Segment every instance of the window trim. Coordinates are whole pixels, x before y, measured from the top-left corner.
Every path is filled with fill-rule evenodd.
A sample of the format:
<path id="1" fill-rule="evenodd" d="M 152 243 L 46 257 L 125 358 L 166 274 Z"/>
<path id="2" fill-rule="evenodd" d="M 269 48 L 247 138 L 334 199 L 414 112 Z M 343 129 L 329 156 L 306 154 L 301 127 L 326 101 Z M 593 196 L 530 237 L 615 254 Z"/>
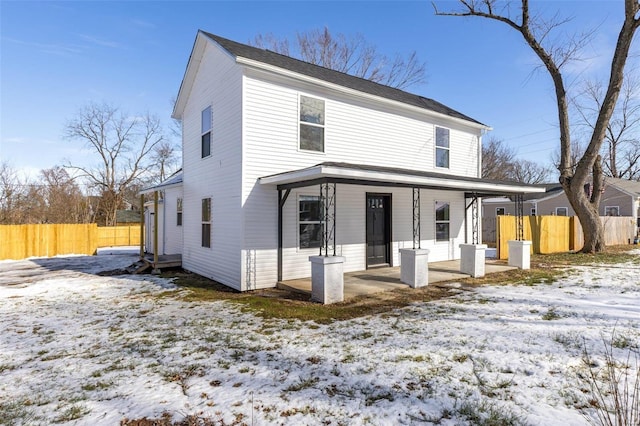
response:
<path id="1" fill-rule="evenodd" d="M 434 237 L 435 243 L 449 243 L 451 239 L 451 201 L 443 201 L 435 200 L 434 205 Z M 438 203 L 446 204 L 448 213 L 448 220 L 437 220 Z M 445 223 L 448 225 L 448 237 L 446 240 L 442 239 L 438 239 L 437 225 Z"/>
<path id="2" fill-rule="evenodd" d="M 434 164 L 436 168 L 450 170 L 451 166 L 451 130 L 448 128 L 440 126 L 435 126 L 434 131 Z M 438 133 L 438 129 L 447 130 L 447 147 L 439 146 L 438 143 L 438 139 L 437 135 Z M 447 153 L 447 166 L 438 166 L 438 150 L 445 150 Z"/>
<path id="3" fill-rule="evenodd" d="M 568 207 L 556 207 L 555 210 L 555 215 L 558 216 L 562 216 L 567 217 L 569 216 L 569 212 Z M 558 212 L 560 209 L 564 209 L 566 213 L 567 214 L 562 215 L 558 214 Z"/>
<path id="4" fill-rule="evenodd" d="M 212 220 L 212 197 L 207 197 L 202 199 L 201 220 L 201 248 L 211 248 Z M 208 245 L 205 245 L 205 237 L 204 239 L 205 234 L 204 230 L 207 225 L 209 230 L 208 235 Z M 205 218 L 205 203 L 208 199 L 208 218 Z"/>
<path id="5" fill-rule="evenodd" d="M 308 95 L 303 93 L 298 93 L 297 125 L 297 147 L 299 152 L 325 155 L 326 153 L 326 99 L 315 96 Z M 323 102 L 323 108 L 324 120 L 322 124 L 313 123 L 302 121 L 300 115 L 301 115 L 302 97 L 318 100 Z M 322 130 L 322 151 L 301 148 L 301 129 L 302 125 L 321 128 Z"/>
<path id="6" fill-rule="evenodd" d="M 537 209 L 536 207 L 532 207 L 530 210 L 530 215 L 532 216 L 536 216 L 537 214 Z"/>
<path id="7" fill-rule="evenodd" d="M 177 196 L 176 201 L 176 226 L 182 227 L 183 223 L 183 198 Z"/>
<path id="8" fill-rule="evenodd" d="M 316 199 L 319 203 L 319 209 L 322 208 L 320 196 L 306 193 L 302 193 L 297 195 L 296 214 L 296 247 L 298 251 L 318 250 L 322 245 L 322 240 L 319 247 L 302 247 L 300 243 L 300 226 L 306 224 L 319 224 L 323 228 L 325 223 L 322 219 L 322 213 L 320 210 L 320 216 L 319 220 L 315 221 L 300 221 L 300 202 L 303 197 L 312 197 Z"/>
<path id="9" fill-rule="evenodd" d="M 209 105 L 203 109 L 202 108 L 201 115 L 201 119 L 200 123 L 201 125 L 201 159 L 207 158 L 211 157 L 211 139 L 213 123 L 212 107 L 213 106 Z M 203 117 L 206 110 L 209 110 L 209 127 L 206 131 L 204 128 L 204 124 Z M 204 155 L 205 150 L 204 149 L 204 139 L 208 134 L 208 154 Z"/>
<path id="10" fill-rule="evenodd" d="M 619 217 L 620 215 L 620 207 L 618 206 L 605 206 L 604 209 L 604 216 Z M 607 213 L 607 209 L 615 209 L 617 210 L 617 214 L 615 215 L 608 215 Z"/>

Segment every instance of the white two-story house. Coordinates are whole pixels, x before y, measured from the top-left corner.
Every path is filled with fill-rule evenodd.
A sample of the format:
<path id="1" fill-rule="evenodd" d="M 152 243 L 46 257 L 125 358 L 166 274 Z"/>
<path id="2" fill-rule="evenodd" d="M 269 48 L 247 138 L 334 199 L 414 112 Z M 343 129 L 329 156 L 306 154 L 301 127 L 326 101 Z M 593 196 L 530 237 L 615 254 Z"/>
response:
<path id="1" fill-rule="evenodd" d="M 183 169 L 180 181 L 174 179 L 164 197 L 165 206 L 176 206 L 176 211 L 164 210 L 165 236 L 180 234 L 182 267 L 242 291 L 276 286 L 279 281 L 311 276 L 310 255 L 343 256 L 345 272 L 400 264 L 399 249 L 418 247 L 429 250 L 430 262 L 460 258 L 459 244 L 478 242 L 479 196 L 534 192 L 531 186 L 481 180 L 481 138 L 489 127 L 436 101 L 200 31 L 198 32 L 172 115 L 183 123 Z"/>

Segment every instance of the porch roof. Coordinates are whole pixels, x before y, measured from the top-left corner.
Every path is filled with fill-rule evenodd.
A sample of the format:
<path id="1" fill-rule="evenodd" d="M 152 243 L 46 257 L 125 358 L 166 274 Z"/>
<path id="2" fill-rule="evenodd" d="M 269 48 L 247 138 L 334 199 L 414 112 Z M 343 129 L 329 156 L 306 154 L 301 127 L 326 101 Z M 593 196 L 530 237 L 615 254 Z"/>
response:
<path id="1" fill-rule="evenodd" d="M 362 185 L 421 188 L 463 191 L 479 196 L 494 196 L 518 194 L 545 193 L 545 188 L 539 186 L 514 182 L 509 182 L 459 176 L 416 170 L 367 165 L 336 162 L 325 162 L 309 167 L 262 177 L 259 180 L 260 184 L 269 185 L 276 185 L 279 190 L 283 190 L 310 186 L 326 182 Z"/>

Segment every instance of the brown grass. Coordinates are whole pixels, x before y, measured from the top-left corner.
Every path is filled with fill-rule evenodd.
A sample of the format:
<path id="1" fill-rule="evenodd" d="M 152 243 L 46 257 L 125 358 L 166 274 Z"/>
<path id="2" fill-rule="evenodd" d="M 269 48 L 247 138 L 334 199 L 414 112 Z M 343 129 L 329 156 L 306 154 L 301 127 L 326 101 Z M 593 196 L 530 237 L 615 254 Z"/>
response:
<path id="1" fill-rule="evenodd" d="M 287 290 L 275 289 L 256 290 L 240 293 L 221 284 L 198 275 L 180 270 L 166 272 L 163 277 L 174 278 L 174 283 L 184 290 L 176 293 L 165 293 L 165 297 L 178 297 L 187 302 L 200 302 L 224 300 L 239 304 L 242 308 L 266 318 L 293 319 L 323 323 L 344 320 L 387 312 L 417 302 L 426 302 L 450 296 L 451 288 L 444 282 L 417 289 L 406 288 L 353 298 L 341 303 L 326 305 L 310 302 L 310 295 Z M 640 256 L 628 253 L 630 246 L 609 247 L 606 253 L 592 254 L 568 253 L 545 255 L 533 255 L 531 259 L 531 270 L 514 270 L 491 274 L 477 279 L 471 278 L 454 281 L 461 284 L 463 289 L 471 290 L 475 287 L 485 285 L 522 285 L 549 284 L 570 273 L 570 266 L 603 263 L 610 264 L 621 263 L 630 261 L 640 263 Z"/>

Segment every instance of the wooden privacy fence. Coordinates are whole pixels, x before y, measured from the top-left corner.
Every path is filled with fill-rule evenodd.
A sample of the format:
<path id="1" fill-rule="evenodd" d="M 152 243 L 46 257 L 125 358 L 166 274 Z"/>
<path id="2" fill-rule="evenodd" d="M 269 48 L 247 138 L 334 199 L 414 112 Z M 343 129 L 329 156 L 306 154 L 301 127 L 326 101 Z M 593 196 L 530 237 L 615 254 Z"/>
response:
<path id="1" fill-rule="evenodd" d="M 577 217 L 551 216 L 523 216 L 524 230 L 524 239 L 532 241 L 531 253 L 546 254 L 578 250 L 582 248 L 584 241 L 581 225 Z M 633 217 L 608 217 L 600 217 L 605 228 L 605 245 L 614 245 L 627 244 L 634 239 L 635 228 Z M 515 216 L 496 216 L 496 239 L 497 255 L 499 259 L 508 259 L 508 240 L 516 240 Z"/>
<path id="2" fill-rule="evenodd" d="M 97 241 L 98 247 L 127 246 L 140 245 L 140 224 L 121 226 L 107 227 L 97 227 Z"/>
<path id="3" fill-rule="evenodd" d="M 0 260 L 7 259 L 22 259 L 30 257 L 48 257 L 67 254 L 77 254 L 94 255 L 98 247 L 140 245 L 140 230 L 139 225 L 110 227 L 99 227 L 95 224 L 33 224 L 29 225 L 0 225 Z"/>

